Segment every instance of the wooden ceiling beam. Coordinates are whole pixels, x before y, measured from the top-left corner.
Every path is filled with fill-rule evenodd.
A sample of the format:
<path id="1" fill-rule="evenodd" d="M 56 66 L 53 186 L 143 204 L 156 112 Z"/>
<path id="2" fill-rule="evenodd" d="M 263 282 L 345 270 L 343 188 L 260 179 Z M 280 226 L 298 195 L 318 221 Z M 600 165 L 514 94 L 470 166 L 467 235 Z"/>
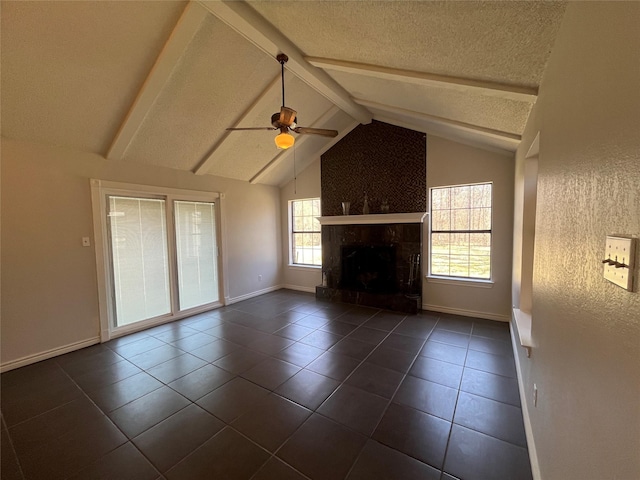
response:
<path id="1" fill-rule="evenodd" d="M 473 93 L 513 100 L 532 103 L 536 101 L 538 93 L 538 88 L 505 84 L 494 82 L 477 80 L 465 78 L 440 75 L 424 72 L 411 71 L 333 59 L 313 57 L 305 57 L 306 61 L 312 65 L 321 69 L 338 71 L 393 81 L 451 89 L 469 93 Z"/>

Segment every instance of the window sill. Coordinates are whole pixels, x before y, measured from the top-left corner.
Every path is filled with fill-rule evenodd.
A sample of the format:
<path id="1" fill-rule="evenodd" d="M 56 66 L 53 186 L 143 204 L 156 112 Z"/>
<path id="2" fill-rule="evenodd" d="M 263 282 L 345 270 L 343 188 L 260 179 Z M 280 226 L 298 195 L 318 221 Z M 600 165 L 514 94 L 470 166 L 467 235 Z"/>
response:
<path id="1" fill-rule="evenodd" d="M 289 263 L 287 267 L 295 270 L 321 270 L 323 266 L 317 265 L 311 265 L 293 264 Z"/>
<path id="2" fill-rule="evenodd" d="M 493 288 L 494 282 L 490 280 L 469 279 L 444 277 L 432 276 L 426 275 L 425 277 L 428 283 L 432 283 L 471 287 L 480 288 Z"/>

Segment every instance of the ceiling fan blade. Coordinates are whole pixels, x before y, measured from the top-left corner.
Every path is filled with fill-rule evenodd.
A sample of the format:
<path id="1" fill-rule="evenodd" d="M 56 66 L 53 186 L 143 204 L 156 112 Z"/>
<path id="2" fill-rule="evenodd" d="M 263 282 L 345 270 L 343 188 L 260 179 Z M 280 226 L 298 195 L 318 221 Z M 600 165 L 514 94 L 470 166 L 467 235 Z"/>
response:
<path id="1" fill-rule="evenodd" d="M 289 127 L 292 125 L 296 117 L 297 113 L 296 111 L 288 107 L 282 106 L 281 108 L 279 122 L 282 125 Z"/>
<path id="2" fill-rule="evenodd" d="M 335 137 L 338 135 L 338 131 L 334 130 L 322 129 L 303 127 L 298 127 L 291 129 L 295 132 L 299 134 L 312 134 L 324 136 L 329 137 Z"/>
<path id="3" fill-rule="evenodd" d="M 267 130 L 272 131 L 277 129 L 273 127 L 246 127 L 244 128 L 228 128 L 225 130 L 230 131 L 239 131 L 258 130 Z"/>

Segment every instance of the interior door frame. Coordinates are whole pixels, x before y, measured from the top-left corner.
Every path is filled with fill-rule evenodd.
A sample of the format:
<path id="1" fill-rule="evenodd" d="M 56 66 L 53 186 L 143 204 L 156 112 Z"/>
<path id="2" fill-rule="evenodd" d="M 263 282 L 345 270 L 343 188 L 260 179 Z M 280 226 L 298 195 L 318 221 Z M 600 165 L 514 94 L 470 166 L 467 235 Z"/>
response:
<path id="1" fill-rule="evenodd" d="M 169 188 L 90 179 L 98 292 L 100 341 L 102 342 L 154 326 L 170 322 L 225 305 L 229 297 L 226 276 L 225 238 L 224 193 Z M 134 197 L 164 198 L 166 202 L 167 243 L 170 281 L 170 290 L 171 310 L 170 314 L 163 315 L 120 327 L 115 326 L 116 316 L 112 274 L 107 219 L 107 199 L 108 195 L 116 195 Z M 217 302 L 181 311 L 179 309 L 177 277 L 177 262 L 175 245 L 174 200 L 216 203 L 216 221 L 217 263 L 219 298 Z"/>

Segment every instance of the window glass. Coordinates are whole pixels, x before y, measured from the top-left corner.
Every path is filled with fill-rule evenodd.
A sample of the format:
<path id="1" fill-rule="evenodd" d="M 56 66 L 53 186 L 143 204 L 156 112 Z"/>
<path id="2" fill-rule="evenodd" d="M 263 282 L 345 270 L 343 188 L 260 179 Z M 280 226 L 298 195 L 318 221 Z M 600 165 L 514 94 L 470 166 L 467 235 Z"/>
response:
<path id="1" fill-rule="evenodd" d="M 291 263 L 302 265 L 315 265 L 320 266 L 322 262 L 321 239 L 321 228 L 319 223 L 315 217 L 320 216 L 320 198 L 308 199 L 291 201 Z"/>

